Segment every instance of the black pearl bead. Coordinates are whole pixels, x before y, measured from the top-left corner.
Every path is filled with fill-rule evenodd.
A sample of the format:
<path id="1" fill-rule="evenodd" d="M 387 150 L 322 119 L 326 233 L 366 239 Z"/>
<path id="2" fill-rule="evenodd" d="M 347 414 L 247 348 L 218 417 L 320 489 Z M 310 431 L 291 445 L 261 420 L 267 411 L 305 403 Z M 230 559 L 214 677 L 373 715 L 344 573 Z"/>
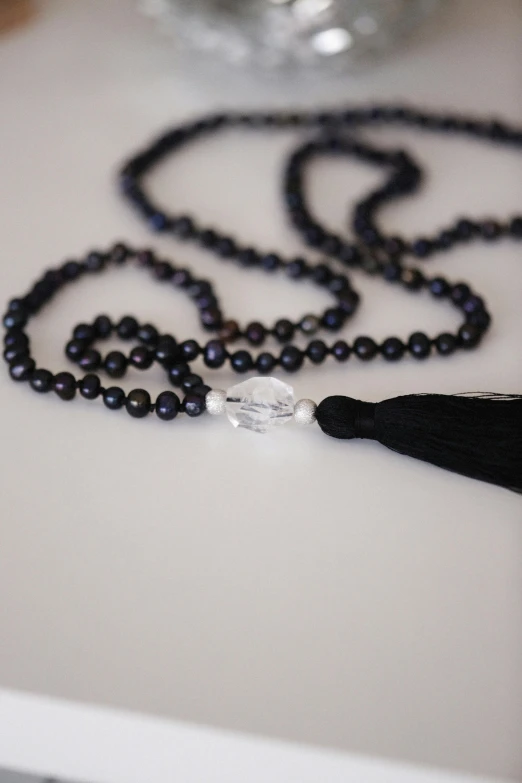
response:
<path id="1" fill-rule="evenodd" d="M 287 319 L 280 319 L 275 323 L 273 331 L 276 338 L 280 343 L 288 342 L 294 336 L 295 328 L 293 323 Z"/>
<path id="2" fill-rule="evenodd" d="M 430 292 L 434 297 L 438 298 L 442 298 L 447 296 L 450 292 L 450 285 L 445 279 L 441 277 L 437 277 L 429 281 L 428 288 Z"/>
<path id="3" fill-rule="evenodd" d="M 270 253 L 265 255 L 260 259 L 260 263 L 263 269 L 269 272 L 274 271 L 280 267 L 282 263 L 280 256 L 274 253 Z"/>
<path id="4" fill-rule="evenodd" d="M 176 341 L 171 335 L 164 335 L 160 337 L 155 349 L 154 355 L 156 360 L 161 364 L 166 367 L 180 359 L 181 353 Z"/>
<path id="5" fill-rule="evenodd" d="M 478 227 L 480 234 L 483 238 L 490 241 L 495 239 L 502 235 L 502 228 L 498 222 L 493 220 L 487 220 L 480 223 Z"/>
<path id="6" fill-rule="evenodd" d="M 191 417 L 196 417 L 204 413 L 205 409 L 205 401 L 204 397 L 194 393 L 190 393 L 185 396 L 183 403 L 183 408 L 186 414 Z"/>
<path id="7" fill-rule="evenodd" d="M 145 390 L 141 389 L 133 389 L 127 396 L 125 404 L 127 412 L 134 418 L 143 418 L 150 412 L 151 400 L 149 393 Z"/>
<path id="8" fill-rule="evenodd" d="M 124 316 L 117 325 L 116 329 L 118 336 L 122 339 L 130 339 L 136 336 L 139 328 L 139 324 L 135 318 L 131 316 Z"/>
<path id="9" fill-rule="evenodd" d="M 266 329 L 261 323 L 257 322 L 252 322 L 247 325 L 245 330 L 245 334 L 246 338 L 251 344 L 255 346 L 259 346 L 263 344 L 265 340 L 266 336 Z"/>
<path id="10" fill-rule="evenodd" d="M 40 393 L 45 393 L 51 391 L 53 386 L 53 374 L 49 371 L 45 369 L 36 369 L 32 374 L 30 381 L 31 388 Z"/>
<path id="11" fill-rule="evenodd" d="M 302 334 L 311 335 L 315 334 L 318 330 L 320 326 L 320 320 L 315 316 L 310 314 L 305 316 L 300 320 L 299 325 L 299 329 L 304 333 Z"/>
<path id="12" fill-rule="evenodd" d="M 331 349 L 331 353 L 337 361 L 342 362 L 346 361 L 350 357 L 351 350 L 348 344 L 343 340 L 339 340 L 334 343 Z"/>
<path id="13" fill-rule="evenodd" d="M 432 253 L 433 249 L 433 245 L 429 240 L 425 239 L 419 239 L 412 243 L 412 251 L 415 256 L 422 259 L 428 257 Z"/>
<path id="14" fill-rule="evenodd" d="M 311 273 L 312 280 L 317 284 L 323 286 L 327 286 L 332 278 L 332 271 L 327 265 L 323 264 L 318 264 L 312 268 Z"/>
<path id="15" fill-rule="evenodd" d="M 436 349 L 439 354 L 444 356 L 452 354 L 455 350 L 457 346 L 457 342 L 455 337 L 449 333 L 441 333 L 435 340 L 435 345 Z"/>
<path id="16" fill-rule="evenodd" d="M 186 340 L 179 345 L 181 356 L 185 361 L 191 361 L 197 358 L 201 351 L 199 344 L 194 340 Z"/>
<path id="17" fill-rule="evenodd" d="M 159 334 L 157 329 L 153 325 L 149 324 L 145 324 L 139 328 L 137 336 L 140 341 L 146 345 L 151 347 L 155 346 L 158 342 L 159 338 Z"/>
<path id="18" fill-rule="evenodd" d="M 7 347 L 13 347 L 24 348 L 28 347 L 29 343 L 29 339 L 26 334 L 22 331 L 18 329 L 10 330 L 4 335 L 4 345 Z"/>
<path id="19" fill-rule="evenodd" d="M 404 285 L 408 290 L 415 291 L 421 289 L 425 281 L 425 278 L 419 270 L 411 268 L 404 268 L 401 273 L 401 280 Z"/>
<path id="20" fill-rule="evenodd" d="M 470 315 L 477 312 L 481 311 L 485 309 L 485 305 L 483 300 L 480 296 L 472 295 L 463 302 L 462 306 L 462 310 L 466 313 Z"/>
<path id="21" fill-rule="evenodd" d="M 85 267 L 87 271 L 92 272 L 96 272 L 100 271 L 104 268 L 106 259 L 102 253 L 95 251 L 90 252 L 85 259 Z"/>
<path id="22" fill-rule="evenodd" d="M 5 361 L 10 364 L 21 361 L 29 356 L 29 352 L 28 347 L 19 348 L 15 346 L 8 346 L 4 351 L 3 356 Z"/>
<path id="23" fill-rule="evenodd" d="M 516 239 L 522 239 L 522 217 L 516 217 L 511 220 L 509 227 L 509 231 L 512 237 Z"/>
<path id="24" fill-rule="evenodd" d="M 323 326 L 330 331 L 338 331 L 344 325 L 345 319 L 345 314 L 341 308 L 330 308 L 325 311 L 321 320 Z"/>
<path id="25" fill-rule="evenodd" d="M 101 365 L 101 356 L 99 352 L 95 349 L 87 349 L 81 356 L 78 361 L 79 366 L 83 369 L 87 371 L 92 371 L 98 369 Z"/>
<path id="26" fill-rule="evenodd" d="M 100 378 L 95 374 L 91 373 L 86 375 L 80 382 L 79 391 L 84 398 L 91 400 L 97 398 L 100 393 L 101 385 Z"/>
<path id="27" fill-rule="evenodd" d="M 128 362 L 126 357 L 121 351 L 112 351 L 106 355 L 104 363 L 104 368 L 108 375 L 113 378 L 118 378 L 123 377 L 126 371 Z"/>
<path id="28" fill-rule="evenodd" d="M 206 345 L 203 351 L 203 359 L 207 367 L 215 369 L 219 368 L 224 364 L 228 354 L 227 353 L 224 343 L 219 340 L 211 340 Z"/>
<path id="29" fill-rule="evenodd" d="M 170 382 L 175 386 L 180 386 L 184 377 L 190 373 L 190 369 L 188 364 L 184 362 L 180 362 L 173 365 L 168 368 L 168 374 Z"/>
<path id="30" fill-rule="evenodd" d="M 308 274 L 309 268 L 304 258 L 296 258 L 289 262 L 286 266 L 285 270 L 288 277 L 292 279 L 300 279 L 304 277 Z"/>
<path id="31" fill-rule="evenodd" d="M 93 325 L 88 324 L 84 323 L 80 323 L 74 328 L 73 333 L 73 339 L 83 341 L 87 344 L 93 341 L 96 337 L 96 331 Z"/>
<path id="32" fill-rule="evenodd" d="M 202 378 L 198 375 L 194 373 L 189 373 L 183 377 L 181 384 L 181 388 L 186 392 L 190 392 L 196 387 L 202 384 Z"/>
<path id="33" fill-rule="evenodd" d="M 385 280 L 389 282 L 395 282 L 401 279 L 401 275 L 403 270 L 402 266 L 396 261 L 390 261 L 385 263 L 382 270 L 382 274 Z"/>
<path id="34" fill-rule="evenodd" d="M 357 308 L 359 304 L 360 298 L 358 294 L 354 291 L 350 290 L 345 290 L 338 298 L 338 306 L 339 308 L 345 316 L 349 316 L 353 315 Z"/>
<path id="35" fill-rule="evenodd" d="M 210 307 L 205 309 L 201 310 L 200 315 L 201 323 L 204 329 L 208 331 L 215 331 L 221 327 L 223 320 L 221 311 L 216 307 Z"/>
<path id="36" fill-rule="evenodd" d="M 164 391 L 158 395 L 155 405 L 155 411 L 158 418 L 164 421 L 169 421 L 175 418 L 179 411 L 181 403 L 179 397 L 174 392 L 168 391 Z"/>
<path id="37" fill-rule="evenodd" d="M 475 224 L 470 221 L 466 219 L 462 219 L 457 222 L 454 231 L 456 236 L 461 240 L 466 241 L 472 238 L 476 230 Z"/>
<path id="38" fill-rule="evenodd" d="M 12 379 L 16 381 L 24 381 L 29 380 L 35 368 L 35 363 L 33 359 L 27 356 L 17 361 L 12 363 L 9 368 L 9 373 Z"/>
<path id="39" fill-rule="evenodd" d="M 355 339 L 353 346 L 353 350 L 359 359 L 366 360 L 364 361 L 374 358 L 377 353 L 378 349 L 377 345 L 373 339 L 365 336 L 362 336 Z"/>
<path id="40" fill-rule="evenodd" d="M 315 364 L 319 364 L 323 362 L 327 355 L 328 351 L 326 344 L 321 340 L 312 340 L 306 349 L 306 355 L 311 362 Z"/>
<path id="41" fill-rule="evenodd" d="M 478 327 L 484 332 L 489 326 L 491 322 L 491 317 L 489 313 L 485 310 L 479 310 L 469 315 L 467 318 L 468 323 L 472 324 Z"/>
<path id="42" fill-rule="evenodd" d="M 381 344 L 381 352 L 384 358 L 389 361 L 396 361 L 402 358 L 405 350 L 405 347 L 402 341 L 398 338 L 394 337 L 389 337 Z"/>
<path id="43" fill-rule="evenodd" d="M 244 267 L 250 267 L 256 265 L 259 261 L 259 256 L 257 252 L 252 248 L 246 248 L 238 251 L 236 258 L 239 264 Z"/>
<path id="44" fill-rule="evenodd" d="M 248 351 L 244 350 L 239 350 L 232 354 L 230 358 L 231 365 L 234 370 L 238 373 L 245 373 L 253 368 L 253 361 L 252 357 Z"/>
<path id="45" fill-rule="evenodd" d="M 68 342 L 65 349 L 65 352 L 68 358 L 69 358 L 73 361 L 78 361 L 85 351 L 87 347 L 87 343 L 83 340 L 72 339 Z"/>
<path id="46" fill-rule="evenodd" d="M 461 326 L 458 331 L 458 338 L 460 345 L 464 348 L 473 348 L 480 342 L 483 332 L 480 328 L 469 322 Z"/>
<path id="47" fill-rule="evenodd" d="M 72 281 L 77 279 L 81 274 L 83 270 L 81 265 L 75 261 L 68 261 L 62 266 L 61 270 L 64 280 L 68 281 Z"/>
<path id="48" fill-rule="evenodd" d="M 60 398 L 67 401 L 71 400 L 75 397 L 76 391 L 76 381 L 73 375 L 68 372 L 61 372 L 54 376 L 53 383 L 53 389 Z"/>
<path id="49" fill-rule="evenodd" d="M 240 329 L 238 323 L 234 320 L 228 320 L 223 323 L 218 336 L 224 341 L 227 342 L 233 342 L 239 338 L 240 334 Z"/>
<path id="50" fill-rule="evenodd" d="M 108 260 L 113 263 L 118 264 L 118 265 L 123 263 L 133 255 L 134 255 L 133 251 L 123 242 L 116 242 L 111 248 L 108 255 Z"/>
<path id="51" fill-rule="evenodd" d="M 151 367 L 154 358 L 152 352 L 145 346 L 136 346 L 131 351 L 129 357 L 130 364 L 136 368 L 141 370 L 145 370 Z"/>
<path id="52" fill-rule="evenodd" d="M 176 269 L 171 279 L 171 281 L 175 287 L 185 289 L 189 287 L 193 281 L 191 273 L 186 269 Z"/>
<path id="53" fill-rule="evenodd" d="M 123 407 L 125 400 L 125 394 L 123 390 L 119 387 L 110 387 L 103 392 L 103 401 L 106 407 L 112 410 L 117 410 Z"/>
<path id="54" fill-rule="evenodd" d="M 93 323 L 94 329 L 97 337 L 103 339 L 104 339 L 110 336 L 113 328 L 111 319 L 105 315 L 98 315 Z"/>
<path id="55" fill-rule="evenodd" d="M 277 363 L 275 357 L 271 354 L 267 352 L 262 352 L 264 353 L 259 354 L 256 360 L 255 365 L 256 370 L 261 374 L 269 374 L 273 370 Z"/>
<path id="56" fill-rule="evenodd" d="M 425 333 L 419 332 L 415 332 L 409 337 L 408 344 L 408 348 L 410 352 L 415 358 L 422 359 L 430 355 L 431 347 L 431 341 Z"/>
<path id="57" fill-rule="evenodd" d="M 23 328 L 27 322 L 27 316 L 24 310 L 20 310 L 16 311 L 8 311 L 5 315 L 3 319 L 3 324 L 6 329 Z"/>
<path id="58" fill-rule="evenodd" d="M 282 367 L 289 372 L 295 372 L 300 369 L 303 363 L 304 355 L 300 349 L 295 346 L 286 346 L 282 349 L 279 360 Z"/>
<path id="59" fill-rule="evenodd" d="M 458 306 L 461 306 L 465 300 L 469 297 L 471 293 L 470 289 L 468 285 L 464 283 L 456 283 L 452 288 L 450 293 L 450 297 L 453 303 Z"/>

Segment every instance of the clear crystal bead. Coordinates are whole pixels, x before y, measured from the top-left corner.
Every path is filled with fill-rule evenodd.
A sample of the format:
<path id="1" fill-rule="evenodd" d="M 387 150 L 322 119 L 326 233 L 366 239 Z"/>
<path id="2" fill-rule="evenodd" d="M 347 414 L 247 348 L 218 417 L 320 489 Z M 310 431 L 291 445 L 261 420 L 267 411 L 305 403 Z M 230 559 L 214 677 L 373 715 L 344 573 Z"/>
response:
<path id="1" fill-rule="evenodd" d="M 226 412 L 229 419 L 235 427 L 243 427 L 261 433 L 266 433 L 271 428 L 288 422 L 293 417 L 294 403 L 293 387 L 275 378 L 269 377 L 254 377 L 231 387 L 227 390 L 226 405 Z"/>

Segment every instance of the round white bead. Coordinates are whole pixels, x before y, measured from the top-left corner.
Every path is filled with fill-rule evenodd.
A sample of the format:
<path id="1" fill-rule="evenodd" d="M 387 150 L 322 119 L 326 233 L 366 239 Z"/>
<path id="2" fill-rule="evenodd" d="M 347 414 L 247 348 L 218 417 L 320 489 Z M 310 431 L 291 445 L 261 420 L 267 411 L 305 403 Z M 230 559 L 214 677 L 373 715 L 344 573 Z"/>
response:
<path id="1" fill-rule="evenodd" d="M 294 418 L 296 423 L 302 425 L 306 425 L 314 423 L 316 420 L 316 410 L 317 406 L 315 402 L 309 399 L 302 399 L 297 401 L 294 408 Z"/>
<path id="2" fill-rule="evenodd" d="M 206 393 L 205 400 L 206 408 L 209 414 L 214 415 L 220 415 L 225 413 L 226 393 L 224 390 L 217 389 L 213 389 Z"/>

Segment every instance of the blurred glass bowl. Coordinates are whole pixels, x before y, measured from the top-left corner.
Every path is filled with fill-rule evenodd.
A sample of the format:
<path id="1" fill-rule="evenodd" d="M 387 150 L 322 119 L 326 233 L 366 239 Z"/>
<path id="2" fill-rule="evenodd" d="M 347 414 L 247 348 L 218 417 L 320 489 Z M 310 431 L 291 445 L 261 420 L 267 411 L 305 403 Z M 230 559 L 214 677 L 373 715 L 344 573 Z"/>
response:
<path id="1" fill-rule="evenodd" d="M 145 13 L 158 19 L 163 29 L 174 37 L 178 43 L 211 55 L 216 55 L 232 64 L 240 66 L 251 64 L 264 68 L 299 67 L 326 67 L 341 70 L 354 63 L 381 55 L 414 29 L 441 4 L 441 0 L 142 0 L 140 6 Z"/>

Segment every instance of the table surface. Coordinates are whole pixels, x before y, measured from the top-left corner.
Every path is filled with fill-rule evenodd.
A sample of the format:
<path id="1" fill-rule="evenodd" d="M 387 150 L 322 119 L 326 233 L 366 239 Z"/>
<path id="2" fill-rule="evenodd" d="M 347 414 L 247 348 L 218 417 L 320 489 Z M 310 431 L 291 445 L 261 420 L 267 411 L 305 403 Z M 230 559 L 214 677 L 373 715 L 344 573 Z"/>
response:
<path id="1" fill-rule="evenodd" d="M 79 400 L 66 404 L 11 383 L 4 374 L 0 380 L 2 412 L 0 591 L 0 686 L 365 754 L 516 779 L 522 778 L 522 516 L 519 496 L 400 457 L 371 443 L 336 443 L 315 430 L 286 429 L 263 438 L 214 419 L 181 422 L 135 421 Z M 177 60 L 170 43 L 128 2 L 51 0 L 29 26 L 0 39 L 2 264 L 0 274 L 5 299 L 25 290 L 44 268 L 122 238 L 138 245 L 150 245 L 216 282 L 227 312 L 241 320 L 301 314 L 324 304 L 321 293 L 218 263 L 201 249 L 150 236 L 116 195 L 115 173 L 121 160 L 165 126 L 210 108 L 394 99 L 521 120 L 522 6 L 515 0 L 455 0 L 439 23 L 376 69 L 341 79 L 296 82 L 229 73 Z M 446 360 L 308 368 L 294 378 L 297 396 L 317 399 L 342 390 L 366 400 L 412 391 L 521 390 L 520 333 L 521 247 L 507 242 L 494 246 L 471 245 L 428 263 L 452 279 L 468 279 L 485 295 L 496 320 L 481 350 Z M 156 173 L 153 190 L 166 203 L 191 211 L 261 247 L 301 253 L 301 245 L 286 224 L 278 202 L 279 168 L 293 138 L 228 134 L 194 147 Z M 522 184 L 520 155 L 466 141 L 387 133 L 382 141 L 408 144 L 429 170 L 423 194 L 385 212 L 386 228 L 413 235 L 448 223 L 456 214 L 503 215 L 520 210 Z M 204 336 L 186 299 L 128 268 L 73 286 L 29 327 L 40 365 L 65 370 L 62 350 L 72 325 L 106 311 L 115 317 L 131 312 L 182 338 Z M 365 302 L 345 334 L 406 335 L 415 329 L 442 330 L 456 324 L 455 314 L 421 296 L 409 297 L 353 273 Z M 348 204 L 376 180 L 374 173 L 350 162 L 329 161 L 314 169 L 313 199 L 324 218 L 342 229 Z M 221 370 L 212 377 L 213 386 L 227 386 L 233 378 Z M 160 392 L 164 378 L 152 371 L 149 388 Z M 126 378 L 125 389 L 145 382 L 137 374 Z"/>

